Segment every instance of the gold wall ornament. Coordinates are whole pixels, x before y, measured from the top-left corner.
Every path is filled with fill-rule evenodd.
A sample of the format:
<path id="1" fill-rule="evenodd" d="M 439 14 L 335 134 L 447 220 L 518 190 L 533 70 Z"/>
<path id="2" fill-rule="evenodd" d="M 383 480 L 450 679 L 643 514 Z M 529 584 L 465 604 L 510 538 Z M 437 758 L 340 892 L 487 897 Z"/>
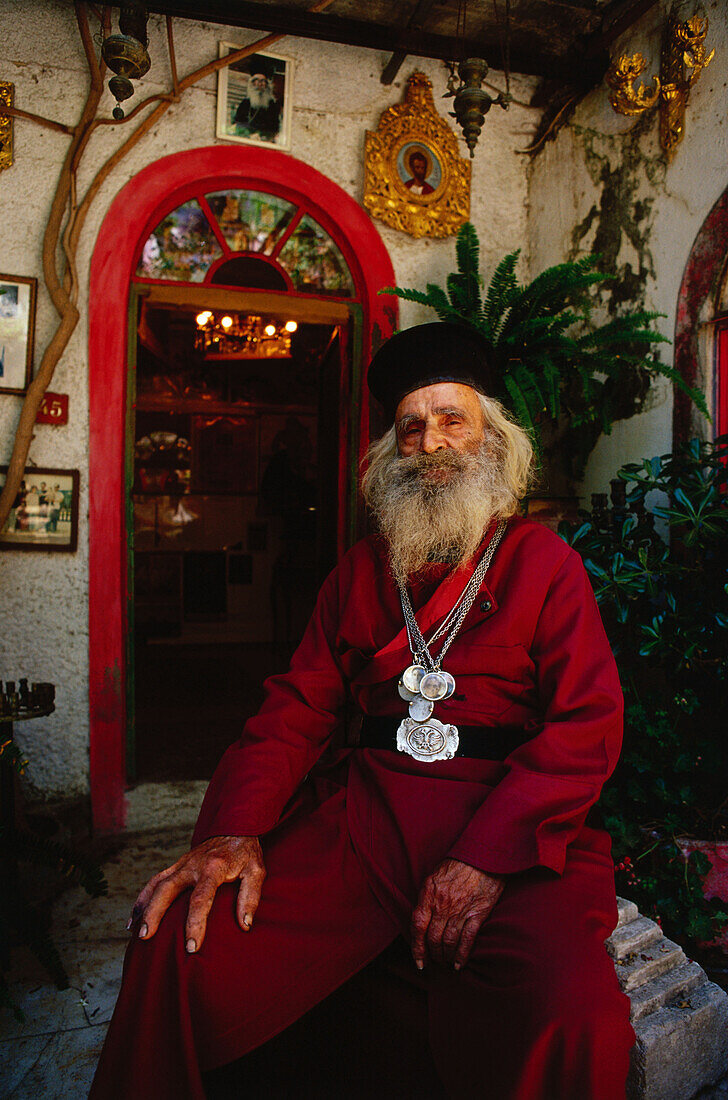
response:
<path id="1" fill-rule="evenodd" d="M 623 55 L 609 67 L 604 78 L 612 90 L 609 96 L 610 103 L 616 112 L 626 116 L 636 116 L 655 105 L 660 93 L 660 81 L 657 76 L 653 76 L 654 88 L 649 92 L 641 81 L 636 89 L 634 83 L 647 66 L 647 61 L 639 52 L 632 55 Z"/>
<path id="2" fill-rule="evenodd" d="M 708 21 L 695 15 L 685 22 L 676 26 L 675 37 L 683 51 L 682 60 L 688 71 L 686 76 L 689 87 L 693 85 L 704 68 L 708 66 L 715 56 L 715 49 L 706 57 L 705 39 L 707 35 Z"/>
<path id="3" fill-rule="evenodd" d="M 623 55 L 608 68 L 605 79 L 612 91 L 608 98 L 615 112 L 628 116 L 639 115 L 659 103 L 660 119 L 660 142 L 669 163 L 684 135 L 686 109 L 691 88 L 715 56 L 715 48 L 707 55 L 705 44 L 709 21 L 696 15 L 680 23 L 672 13 L 665 26 L 662 45 L 660 77 L 654 76 L 654 92 L 647 92 L 642 82 L 636 90 L 632 85 L 647 65 L 641 54 Z"/>
<path id="4" fill-rule="evenodd" d="M 13 118 L 6 115 L 0 115 L 0 170 L 11 167 L 14 161 L 13 134 Z M 0 105 L 10 107 L 14 106 L 14 84 L 10 82 L 0 81 Z"/>
<path id="5" fill-rule="evenodd" d="M 367 131 L 365 142 L 365 176 L 364 205 L 371 215 L 412 236 L 446 237 L 454 234 L 469 219 L 471 168 L 469 161 L 459 156 L 457 137 L 446 121 L 438 114 L 433 101 L 431 81 L 422 72 L 415 72 L 408 80 L 405 101 L 384 111 L 376 131 Z"/>

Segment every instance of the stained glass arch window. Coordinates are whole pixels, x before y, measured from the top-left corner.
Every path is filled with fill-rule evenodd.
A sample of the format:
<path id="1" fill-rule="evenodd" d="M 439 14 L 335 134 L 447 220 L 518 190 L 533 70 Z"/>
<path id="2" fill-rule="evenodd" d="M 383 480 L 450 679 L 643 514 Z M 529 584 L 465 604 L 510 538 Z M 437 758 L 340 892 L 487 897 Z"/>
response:
<path id="1" fill-rule="evenodd" d="M 264 264 L 270 268 L 270 276 L 264 285 L 299 293 L 347 299 L 356 297 L 354 278 L 343 254 L 331 235 L 305 206 L 273 194 L 253 190 L 227 189 L 198 194 L 188 199 L 165 216 L 149 235 L 143 245 L 135 273 L 137 279 L 150 281 L 223 284 L 261 286 L 259 274 Z M 250 272 L 250 283 L 243 282 L 245 270 Z"/>

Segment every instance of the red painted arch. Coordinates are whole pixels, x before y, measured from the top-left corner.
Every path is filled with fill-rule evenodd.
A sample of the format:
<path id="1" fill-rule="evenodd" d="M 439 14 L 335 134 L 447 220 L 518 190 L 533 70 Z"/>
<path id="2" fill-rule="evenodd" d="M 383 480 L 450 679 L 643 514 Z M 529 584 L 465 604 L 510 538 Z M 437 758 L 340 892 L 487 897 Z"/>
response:
<path id="1" fill-rule="evenodd" d="M 352 271 L 364 314 L 364 355 L 366 359 L 373 333 L 375 341 L 391 332 L 397 320 L 392 298 L 377 297 L 379 289 L 395 282 L 391 261 L 379 235 L 366 213 L 345 191 L 312 167 L 283 153 L 254 148 L 212 146 L 176 153 L 150 164 L 124 186 L 113 201 L 99 231 L 91 263 L 89 307 L 90 495 L 89 528 L 90 783 L 94 827 L 102 832 L 123 829 L 125 818 L 125 665 L 127 580 L 124 463 L 129 287 L 143 241 L 164 216 L 197 190 L 232 188 L 263 190 L 306 204 L 341 249 Z"/>
<path id="2" fill-rule="evenodd" d="M 704 304 L 710 295 L 714 293 L 728 253 L 728 189 L 726 189 L 708 214 L 695 239 L 684 272 L 678 297 L 674 343 L 675 351 L 675 365 L 687 383 L 695 387 L 699 374 L 699 322 Z M 692 436 L 692 403 L 686 394 L 676 389 L 673 413 L 673 444 L 684 442 Z"/>

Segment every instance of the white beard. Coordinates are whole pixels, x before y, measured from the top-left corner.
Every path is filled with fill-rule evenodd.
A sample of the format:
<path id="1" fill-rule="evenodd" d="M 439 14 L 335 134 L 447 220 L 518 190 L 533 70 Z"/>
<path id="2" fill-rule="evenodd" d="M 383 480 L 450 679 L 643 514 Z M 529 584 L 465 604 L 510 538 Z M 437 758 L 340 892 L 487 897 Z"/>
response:
<path id="1" fill-rule="evenodd" d="M 249 99 L 251 107 L 256 108 L 266 108 L 275 98 L 273 92 L 269 89 L 257 89 L 248 87 L 247 98 Z"/>
<path id="2" fill-rule="evenodd" d="M 445 450 L 403 458 L 397 455 L 375 459 L 367 477 L 366 498 L 381 531 L 389 545 L 391 567 L 395 577 L 404 582 L 433 562 L 445 562 L 457 566 L 470 559 L 477 549 L 491 520 L 513 514 L 513 498 L 504 477 L 498 437 L 489 432 L 486 441 L 473 453 Z"/>

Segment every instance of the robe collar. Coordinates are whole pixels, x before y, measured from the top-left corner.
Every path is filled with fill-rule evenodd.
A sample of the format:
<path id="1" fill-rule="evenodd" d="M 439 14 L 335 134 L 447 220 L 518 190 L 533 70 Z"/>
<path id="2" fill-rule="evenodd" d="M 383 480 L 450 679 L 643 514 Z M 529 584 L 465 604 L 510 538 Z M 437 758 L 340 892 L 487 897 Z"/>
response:
<path id="1" fill-rule="evenodd" d="M 415 616 L 422 633 L 426 637 L 446 617 L 459 597 L 495 533 L 498 521 L 494 521 L 487 530 L 482 541 L 473 557 L 454 571 L 447 574 L 421 608 L 415 610 Z M 402 672 L 411 662 L 411 658 L 406 628 L 404 624 L 391 641 L 374 654 L 366 667 L 356 678 L 358 684 L 383 682 Z M 485 582 L 481 586 L 473 608 L 468 613 L 459 633 L 466 629 L 471 616 L 476 613 L 478 623 L 497 609 L 497 602 Z M 478 609 L 483 606 L 487 604 L 487 610 Z"/>

